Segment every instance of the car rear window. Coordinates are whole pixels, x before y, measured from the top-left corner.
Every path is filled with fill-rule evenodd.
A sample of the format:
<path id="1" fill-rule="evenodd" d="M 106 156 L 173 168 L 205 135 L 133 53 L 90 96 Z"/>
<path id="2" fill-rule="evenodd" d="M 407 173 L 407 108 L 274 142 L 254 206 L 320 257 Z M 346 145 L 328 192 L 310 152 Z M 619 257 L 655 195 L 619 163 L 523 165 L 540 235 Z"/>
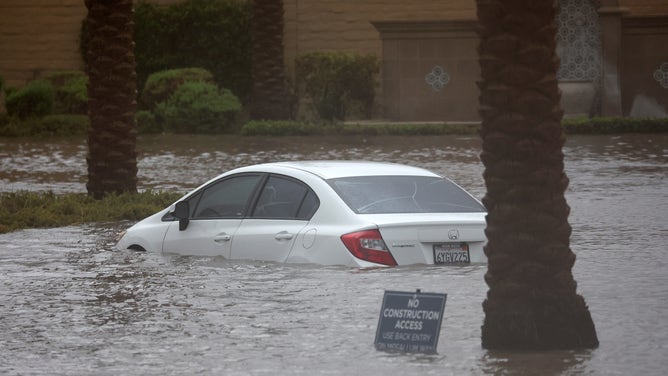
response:
<path id="1" fill-rule="evenodd" d="M 331 179 L 327 181 L 352 210 L 360 214 L 407 213 L 452 213 L 485 212 L 485 208 L 474 198 L 461 188 L 449 180 L 435 177 L 415 176 L 360 176 Z"/>

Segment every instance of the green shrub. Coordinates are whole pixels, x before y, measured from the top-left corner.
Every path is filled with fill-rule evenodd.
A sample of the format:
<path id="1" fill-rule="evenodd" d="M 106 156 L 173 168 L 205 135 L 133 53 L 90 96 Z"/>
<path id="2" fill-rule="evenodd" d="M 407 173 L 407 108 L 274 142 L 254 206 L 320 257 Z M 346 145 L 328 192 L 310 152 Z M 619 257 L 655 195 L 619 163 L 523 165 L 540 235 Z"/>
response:
<path id="1" fill-rule="evenodd" d="M 170 65 L 159 69 L 182 67 L 202 67 L 212 72 L 219 87 L 229 88 L 237 96 L 245 98 L 249 92 L 252 84 L 250 66 L 250 25 L 251 1 L 223 0 L 188 0 L 166 8 L 165 18 L 157 21 L 159 29 L 142 29 L 144 25 L 138 22 L 136 32 L 137 60 L 140 64 L 144 58 L 151 58 L 144 55 L 143 45 L 153 43 L 156 34 L 164 30 L 169 49 L 161 52 L 171 54 Z M 138 74 L 145 74 L 139 70 Z"/>
<path id="2" fill-rule="evenodd" d="M 299 56 L 296 60 L 296 74 L 300 89 L 312 102 L 316 112 L 322 119 L 331 120 L 336 119 L 341 120 L 356 109 L 365 117 L 371 117 L 375 95 L 376 76 L 379 71 L 379 61 L 374 55 L 360 55 L 332 52 L 313 52 Z"/>
<path id="3" fill-rule="evenodd" d="M 163 102 L 170 98 L 180 85 L 187 81 L 191 81 L 214 82 L 212 74 L 207 70 L 200 68 L 183 68 L 179 69 L 174 69 L 157 72 L 150 75 L 147 80 L 141 95 L 141 100 L 142 108 L 149 110 L 153 110 L 158 103 Z"/>
<path id="4" fill-rule="evenodd" d="M 4 89 L 6 97 L 8 97 L 13 94 L 17 92 L 19 90 L 15 87 L 11 86 Z"/>
<path id="5" fill-rule="evenodd" d="M 241 134 L 247 136 L 283 136 L 306 135 L 319 134 L 322 128 L 314 124 L 296 121 L 283 121 L 253 120 L 243 125 L 240 131 Z"/>
<path id="6" fill-rule="evenodd" d="M 136 117 L 138 128 L 138 132 L 142 134 L 153 133 L 160 133 L 163 131 L 162 126 L 158 123 L 155 115 L 150 111 L 145 110 L 141 110 L 136 112 Z"/>
<path id="7" fill-rule="evenodd" d="M 188 81 L 179 86 L 174 93 L 167 101 L 160 103 L 156 106 L 155 112 L 164 124 L 165 130 L 177 133 L 214 133 L 234 131 L 235 119 L 241 108 L 238 98 L 226 89 L 220 89 L 213 83 Z"/>
<path id="8" fill-rule="evenodd" d="M 212 72 L 216 83 L 221 87 L 229 88 L 239 97 L 246 98 L 251 88 L 250 26 L 251 2 L 234 0 L 187 0 L 168 6 L 159 6 L 140 0 L 135 4 L 135 52 L 137 79 L 137 88 L 143 88 L 146 80 L 151 73 L 168 69 L 197 66 L 202 67 Z M 80 49 L 85 62 L 88 39 L 85 19 L 82 24 Z"/>
<path id="9" fill-rule="evenodd" d="M 60 114 L 86 114 L 88 97 L 87 92 L 88 76 L 82 71 L 62 71 L 47 75 L 44 79 L 52 85 L 54 92 L 54 98 L 53 113 Z"/>
<path id="10" fill-rule="evenodd" d="M 54 100 L 54 92 L 50 83 L 44 80 L 35 80 L 30 82 L 20 89 L 9 94 L 6 99 L 6 105 L 7 113 L 11 116 L 15 116 L 22 119 L 30 117 L 40 117 L 51 113 L 53 108 Z"/>

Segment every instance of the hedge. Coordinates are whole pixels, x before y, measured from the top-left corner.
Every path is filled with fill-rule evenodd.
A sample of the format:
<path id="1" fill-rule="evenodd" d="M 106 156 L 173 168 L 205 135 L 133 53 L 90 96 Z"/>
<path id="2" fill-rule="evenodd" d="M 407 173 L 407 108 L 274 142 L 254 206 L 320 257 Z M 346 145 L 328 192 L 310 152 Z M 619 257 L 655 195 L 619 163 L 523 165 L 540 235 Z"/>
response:
<path id="1" fill-rule="evenodd" d="M 141 0 L 135 4 L 135 52 L 137 79 L 137 87 L 141 89 L 151 73 L 175 68 L 190 67 L 202 67 L 212 72 L 216 83 L 221 87 L 229 88 L 234 94 L 243 99 L 249 95 L 252 83 L 251 77 L 250 32 L 251 2 L 231 0 L 188 0 L 168 6 L 160 6 Z M 80 50 L 85 62 L 88 40 L 86 23 L 84 19 L 81 30 Z"/>
<path id="2" fill-rule="evenodd" d="M 330 123 L 316 124 L 308 122 L 288 121 L 252 121 L 245 124 L 241 129 L 241 134 L 247 136 L 284 136 L 330 134 L 361 135 L 394 135 L 399 136 L 422 135 L 445 135 L 449 134 L 477 136 L 480 128 L 480 123 L 363 123 L 350 122 L 346 123 Z M 668 118 L 591 118 L 587 119 L 564 119 L 562 123 L 566 134 L 600 134 L 623 133 L 663 133 L 668 132 Z"/>
<path id="3" fill-rule="evenodd" d="M 0 136 L 5 137 L 24 137 L 28 136 L 39 137 L 62 136 L 82 136 L 87 134 L 90 122 L 87 115 L 75 114 L 55 114 L 41 117 L 34 117 L 23 120 L 16 118 L 7 118 L 0 122 Z"/>
<path id="4" fill-rule="evenodd" d="M 312 123 L 296 121 L 282 120 L 275 121 L 261 120 L 253 120 L 243 125 L 240 131 L 240 134 L 246 136 L 294 136 L 313 135 L 322 133 L 323 127 L 317 125 Z"/>
<path id="5" fill-rule="evenodd" d="M 599 134 L 622 133 L 659 133 L 668 132 L 668 118 L 645 118 L 602 117 L 598 118 L 584 118 L 564 119 L 562 122 L 566 133 L 575 134 Z"/>

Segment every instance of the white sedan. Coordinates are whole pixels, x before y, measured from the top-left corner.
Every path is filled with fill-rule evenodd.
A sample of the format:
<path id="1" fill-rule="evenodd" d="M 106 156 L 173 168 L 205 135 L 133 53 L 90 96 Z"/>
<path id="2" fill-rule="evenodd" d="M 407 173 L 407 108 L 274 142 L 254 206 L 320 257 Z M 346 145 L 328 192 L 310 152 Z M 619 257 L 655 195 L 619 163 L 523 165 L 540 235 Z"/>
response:
<path id="1" fill-rule="evenodd" d="M 480 202 L 453 182 L 425 169 L 390 163 L 347 161 L 305 161 L 269 163 L 239 168 L 220 175 L 187 194 L 174 204 L 134 225 L 123 234 L 116 247 L 120 249 L 131 249 L 188 255 L 219 256 L 230 259 L 247 259 L 280 262 L 368 267 L 419 264 L 466 264 L 487 262 L 483 251 L 486 210 Z"/>

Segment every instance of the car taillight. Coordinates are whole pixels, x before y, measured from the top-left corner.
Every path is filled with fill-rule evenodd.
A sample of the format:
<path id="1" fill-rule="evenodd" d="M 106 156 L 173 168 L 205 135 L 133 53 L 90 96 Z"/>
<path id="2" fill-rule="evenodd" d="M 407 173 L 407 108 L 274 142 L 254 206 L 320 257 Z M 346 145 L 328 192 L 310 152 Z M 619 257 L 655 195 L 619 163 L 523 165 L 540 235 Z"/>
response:
<path id="1" fill-rule="evenodd" d="M 371 262 L 391 266 L 396 266 L 397 264 L 382 238 L 380 232 L 377 230 L 366 230 L 368 231 L 363 231 L 346 234 L 340 237 L 344 244 L 351 254 L 360 259 Z"/>

